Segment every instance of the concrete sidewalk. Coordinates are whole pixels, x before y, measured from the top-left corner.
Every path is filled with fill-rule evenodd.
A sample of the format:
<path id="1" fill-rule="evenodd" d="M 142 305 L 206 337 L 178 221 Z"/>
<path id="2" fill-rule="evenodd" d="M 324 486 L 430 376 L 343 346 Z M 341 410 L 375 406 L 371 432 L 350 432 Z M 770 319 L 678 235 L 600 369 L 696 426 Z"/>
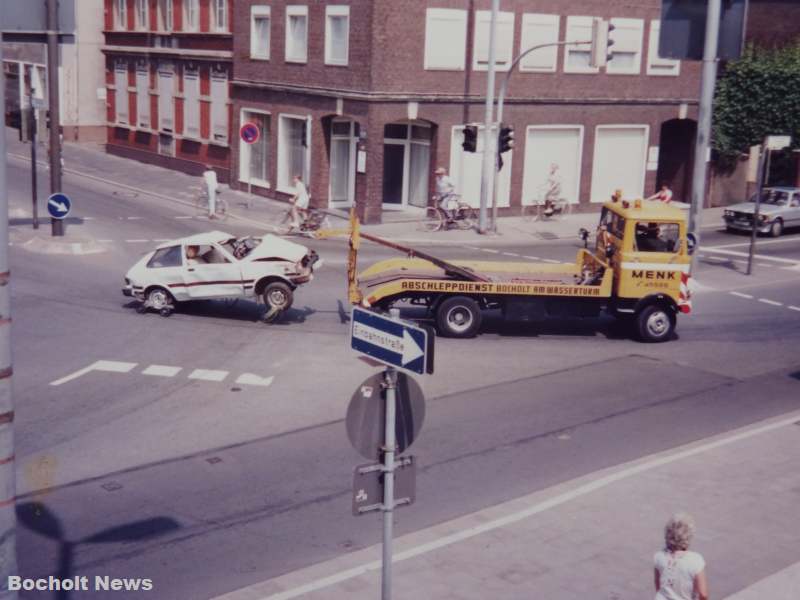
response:
<path id="1" fill-rule="evenodd" d="M 800 521 L 796 517 L 800 499 L 800 471 L 795 467 L 800 441 L 800 411 L 599 472 L 396 539 L 393 596 L 398 600 L 574 599 L 601 598 L 612 600 L 653 598 L 652 556 L 663 544 L 663 526 L 669 515 L 679 510 L 688 510 L 697 519 L 697 535 L 691 547 L 706 557 L 711 597 L 741 600 L 797 600 L 800 587 Z M 222 596 L 215 600 L 328 600 L 332 599 L 373 600 L 379 597 L 381 581 L 380 545 L 356 552 Z M 370 526 L 381 528 L 377 519 Z"/>
<path id="2" fill-rule="evenodd" d="M 404 243 L 472 245 L 486 247 L 562 239 L 577 239 L 578 229 L 582 227 L 593 230 L 597 221 L 600 206 L 596 211 L 571 214 L 541 221 L 517 216 L 501 217 L 498 221 L 498 235 L 482 235 L 472 230 L 465 231 L 453 230 L 427 233 L 421 226 L 425 211 L 415 208 L 402 211 L 383 211 L 383 223 L 376 225 L 363 225 L 364 231 Z M 201 185 L 201 178 L 108 154 L 101 144 L 64 143 L 65 175 L 84 177 L 112 185 L 136 194 L 144 194 L 164 200 L 193 206 Z M 288 209 L 288 204 L 223 186 L 224 197 L 228 200 L 231 216 L 268 231 L 274 231 Z M 19 142 L 15 130 L 5 128 L 9 155 L 21 160 L 29 160 L 31 146 Z M 47 195 L 46 147 L 41 144 L 38 149 L 40 172 L 40 203 Z M 704 228 L 718 228 L 722 222 L 722 207 L 703 210 Z M 332 228 L 344 228 L 347 224 L 347 210 L 328 210 Z M 78 203 L 76 213 L 81 210 Z"/>

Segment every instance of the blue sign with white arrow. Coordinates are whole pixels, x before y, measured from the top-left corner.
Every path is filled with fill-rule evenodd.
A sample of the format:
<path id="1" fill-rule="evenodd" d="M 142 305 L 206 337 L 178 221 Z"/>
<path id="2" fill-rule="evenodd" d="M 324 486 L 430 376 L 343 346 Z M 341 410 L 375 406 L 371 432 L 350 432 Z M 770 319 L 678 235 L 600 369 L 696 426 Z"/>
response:
<path id="1" fill-rule="evenodd" d="M 433 372 L 433 337 L 426 329 L 395 318 L 383 315 L 358 307 L 353 307 L 351 319 L 351 348 L 359 352 L 386 364 L 421 374 Z"/>
<path id="2" fill-rule="evenodd" d="M 51 217 L 55 219 L 63 219 L 67 217 L 71 209 L 71 202 L 68 196 L 61 193 L 57 193 L 51 195 L 48 199 L 47 208 Z"/>

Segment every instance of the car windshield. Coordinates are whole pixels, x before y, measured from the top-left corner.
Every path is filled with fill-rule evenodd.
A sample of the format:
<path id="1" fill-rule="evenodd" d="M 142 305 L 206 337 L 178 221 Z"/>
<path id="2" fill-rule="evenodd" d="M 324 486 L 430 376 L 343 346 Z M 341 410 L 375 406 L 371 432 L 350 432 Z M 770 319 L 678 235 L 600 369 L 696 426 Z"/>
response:
<path id="1" fill-rule="evenodd" d="M 770 189 L 763 189 L 761 195 L 761 203 L 781 206 L 785 206 L 789 204 L 789 192 Z M 755 202 L 756 198 L 755 194 L 751 197 L 751 202 Z"/>

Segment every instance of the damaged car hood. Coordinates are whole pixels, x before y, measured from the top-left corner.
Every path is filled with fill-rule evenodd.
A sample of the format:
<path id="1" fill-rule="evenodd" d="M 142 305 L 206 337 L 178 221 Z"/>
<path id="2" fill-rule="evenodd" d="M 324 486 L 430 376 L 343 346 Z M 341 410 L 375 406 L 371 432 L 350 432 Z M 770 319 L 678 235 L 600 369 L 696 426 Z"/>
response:
<path id="1" fill-rule="evenodd" d="M 262 242 L 251 251 L 244 260 L 249 261 L 271 259 L 277 259 L 284 260 L 295 263 L 299 261 L 309 252 L 308 248 L 302 245 L 269 234 L 262 237 Z"/>

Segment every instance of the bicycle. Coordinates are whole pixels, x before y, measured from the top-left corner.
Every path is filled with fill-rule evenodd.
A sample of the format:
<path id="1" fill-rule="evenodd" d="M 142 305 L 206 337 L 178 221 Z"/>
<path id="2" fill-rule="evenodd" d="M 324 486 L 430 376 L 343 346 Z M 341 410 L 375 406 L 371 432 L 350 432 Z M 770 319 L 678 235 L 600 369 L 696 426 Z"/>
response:
<path id="1" fill-rule="evenodd" d="M 213 218 L 223 221 L 227 219 L 228 215 L 228 203 L 218 191 L 216 198 Z M 195 207 L 199 215 L 208 215 L 209 213 L 208 194 L 206 189 L 202 188 L 196 197 L 195 202 Z"/>
<path id="2" fill-rule="evenodd" d="M 572 204 L 564 198 L 560 198 L 556 201 L 538 201 L 529 205 L 523 205 L 522 210 L 522 216 L 525 221 L 544 221 L 570 214 L 572 209 Z"/>
<path id="3" fill-rule="evenodd" d="M 302 234 L 310 234 L 319 230 L 330 228 L 330 222 L 326 213 L 320 209 L 309 208 L 303 211 L 299 228 L 297 228 L 298 232 Z M 289 235 L 295 228 L 294 224 L 288 223 L 292 220 L 291 207 L 286 212 L 280 222 L 275 228 L 276 232 L 285 235 Z"/>
<path id="4" fill-rule="evenodd" d="M 474 228 L 478 218 L 477 210 L 465 202 L 461 200 L 459 196 L 452 194 L 448 202 L 448 210 L 446 211 L 438 206 L 427 206 L 425 219 L 422 223 L 423 230 L 431 232 L 450 229 L 452 225 L 461 230 L 466 230 Z"/>

